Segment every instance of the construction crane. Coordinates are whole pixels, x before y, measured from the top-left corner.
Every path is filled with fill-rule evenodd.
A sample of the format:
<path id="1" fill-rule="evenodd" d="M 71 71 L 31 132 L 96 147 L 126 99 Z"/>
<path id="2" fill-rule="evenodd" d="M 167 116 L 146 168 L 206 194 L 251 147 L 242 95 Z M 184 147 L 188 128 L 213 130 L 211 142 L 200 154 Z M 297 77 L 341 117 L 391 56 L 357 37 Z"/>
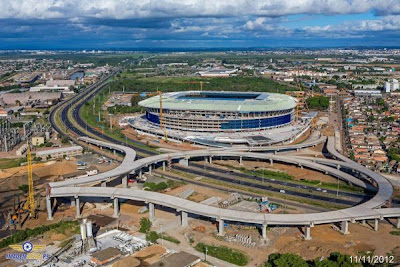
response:
<path id="1" fill-rule="evenodd" d="M 208 83 L 210 82 L 198 81 L 189 81 L 187 82 L 181 82 L 179 83 L 188 84 L 199 84 L 200 86 L 200 91 L 204 90 L 203 89 L 203 83 Z"/>
<path id="2" fill-rule="evenodd" d="M 30 212 L 30 217 L 33 218 L 35 217 L 35 208 L 34 189 L 33 182 L 32 163 L 32 158 L 29 143 L 27 146 L 27 157 L 28 177 L 28 198 L 26 202 L 25 201 L 25 205 L 24 209 Z"/>
<path id="3" fill-rule="evenodd" d="M 167 132 L 163 119 L 163 115 L 162 98 L 162 92 L 157 89 L 158 95 L 159 93 L 160 101 L 160 114 L 159 112 L 160 127 L 164 134 L 165 141 L 168 142 L 168 137 Z"/>

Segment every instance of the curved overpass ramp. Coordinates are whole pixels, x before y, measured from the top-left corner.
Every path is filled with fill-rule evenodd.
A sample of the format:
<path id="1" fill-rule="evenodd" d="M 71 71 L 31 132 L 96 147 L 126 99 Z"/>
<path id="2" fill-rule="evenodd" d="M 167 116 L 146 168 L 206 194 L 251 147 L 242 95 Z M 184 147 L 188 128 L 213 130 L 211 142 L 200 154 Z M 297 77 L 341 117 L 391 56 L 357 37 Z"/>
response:
<path id="1" fill-rule="evenodd" d="M 342 232 L 347 233 L 348 223 L 358 220 L 374 219 L 377 226 L 379 219 L 394 217 L 398 218 L 398 224 L 400 228 L 400 208 L 394 208 L 374 209 L 385 204 L 390 200 L 393 190 L 391 184 L 382 176 L 346 158 L 346 161 L 278 155 L 240 151 L 235 151 L 220 149 L 209 149 L 179 152 L 158 155 L 134 161 L 136 154 L 133 150 L 125 147 L 89 138 L 81 138 L 82 141 L 93 143 L 101 147 L 123 151 L 126 155 L 122 164 L 115 169 L 105 173 L 79 179 L 60 182 L 50 183 L 49 193 L 47 197 L 48 218 L 52 218 L 51 198 L 64 197 L 74 197 L 77 201 L 77 215 L 80 216 L 79 197 L 100 197 L 114 199 L 114 214 L 119 215 L 118 204 L 119 199 L 130 199 L 144 202 L 149 204 L 150 218 L 154 218 L 154 204 L 175 209 L 181 213 L 183 225 L 187 224 L 187 213 L 201 215 L 219 220 L 219 234 L 223 234 L 223 221 L 231 221 L 262 225 L 263 238 L 267 225 L 306 225 L 306 238 L 310 238 L 310 227 L 317 224 L 342 222 Z M 371 190 L 376 189 L 368 183 L 353 176 L 338 170 L 343 167 L 365 175 L 377 185 L 377 194 L 370 200 L 354 207 L 340 210 L 326 212 L 303 214 L 267 214 L 237 211 L 208 206 L 176 197 L 154 192 L 122 188 L 92 187 L 76 187 L 80 185 L 87 185 L 102 182 L 115 176 L 141 171 L 141 169 L 159 163 L 165 163 L 169 159 L 188 159 L 202 157 L 211 157 L 218 156 L 245 158 L 252 158 L 289 163 L 328 173 L 339 178 L 350 182 L 358 186 Z M 328 150 L 332 149 L 330 140 L 328 140 Z"/>

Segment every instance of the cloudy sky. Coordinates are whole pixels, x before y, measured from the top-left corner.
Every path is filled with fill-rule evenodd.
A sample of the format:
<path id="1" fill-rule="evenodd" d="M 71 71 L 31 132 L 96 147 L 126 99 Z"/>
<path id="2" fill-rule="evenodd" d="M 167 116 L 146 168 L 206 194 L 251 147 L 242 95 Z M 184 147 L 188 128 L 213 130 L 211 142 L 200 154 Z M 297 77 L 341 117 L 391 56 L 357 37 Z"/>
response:
<path id="1" fill-rule="evenodd" d="M 157 0 L 0 0 L 0 49 L 73 49 L 152 48 L 183 48 L 288 47 L 370 46 L 400 46 L 400 0 Z"/>

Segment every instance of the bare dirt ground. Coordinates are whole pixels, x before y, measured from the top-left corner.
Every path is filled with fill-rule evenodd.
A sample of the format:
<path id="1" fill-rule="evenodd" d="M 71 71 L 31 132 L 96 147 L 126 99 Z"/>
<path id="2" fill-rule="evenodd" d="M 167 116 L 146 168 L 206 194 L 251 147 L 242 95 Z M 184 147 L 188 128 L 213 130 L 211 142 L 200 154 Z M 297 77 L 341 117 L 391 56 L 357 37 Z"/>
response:
<path id="1" fill-rule="evenodd" d="M 191 150 L 200 149 L 200 148 L 192 146 L 191 144 L 187 143 L 183 143 L 179 144 L 174 142 L 168 142 L 168 143 L 163 140 L 158 139 L 154 137 L 143 135 L 138 134 L 135 130 L 131 128 L 126 128 L 128 129 L 123 129 L 122 132 L 129 138 L 139 141 L 152 147 L 159 147 L 168 149 L 181 150 Z M 154 142 L 154 140 L 156 140 L 159 142 Z"/>
<path id="2" fill-rule="evenodd" d="M 314 226 L 311 231 L 312 240 L 306 241 L 302 239 L 302 232 L 299 228 L 273 227 L 268 230 L 268 241 L 264 245 L 260 243 L 260 235 L 257 230 L 252 230 L 238 229 L 230 226 L 225 228 L 226 235 L 231 235 L 240 234 L 250 236 L 257 245 L 251 248 L 247 248 L 238 243 L 230 243 L 216 236 L 217 230 L 216 226 L 209 222 L 192 219 L 188 228 L 184 230 L 177 228 L 169 231 L 168 234 L 180 240 L 181 242 L 180 246 L 183 247 L 190 245 L 183 235 L 190 236 L 194 241 L 194 245 L 200 242 L 215 245 L 222 245 L 237 249 L 245 253 L 249 256 L 250 260 L 249 266 L 258 266 L 267 260 L 269 254 L 277 252 L 282 253 L 295 253 L 307 259 L 314 259 L 322 256 L 327 257 L 331 253 L 336 251 L 355 256 L 360 252 L 372 252 L 376 255 L 384 255 L 399 247 L 400 241 L 400 237 L 389 234 L 393 227 L 386 223 L 381 223 L 380 228 L 378 232 L 373 231 L 372 227 L 358 224 L 349 224 L 350 234 L 344 235 L 333 229 L 331 225 Z M 400 254 L 400 249 L 397 249 L 399 254 Z"/>
<path id="3" fill-rule="evenodd" d="M 319 172 L 311 170 L 305 168 L 301 169 L 295 166 L 276 163 L 274 162 L 272 166 L 269 163 L 260 161 L 243 161 L 243 165 L 240 166 L 238 161 L 234 160 L 226 160 L 222 161 L 214 161 L 214 163 L 221 165 L 230 165 L 236 167 L 244 167 L 250 170 L 260 169 L 264 169 L 284 172 L 293 176 L 295 180 L 305 179 L 312 180 L 317 180 L 325 182 L 330 182 L 332 183 L 337 182 L 337 179 Z"/>

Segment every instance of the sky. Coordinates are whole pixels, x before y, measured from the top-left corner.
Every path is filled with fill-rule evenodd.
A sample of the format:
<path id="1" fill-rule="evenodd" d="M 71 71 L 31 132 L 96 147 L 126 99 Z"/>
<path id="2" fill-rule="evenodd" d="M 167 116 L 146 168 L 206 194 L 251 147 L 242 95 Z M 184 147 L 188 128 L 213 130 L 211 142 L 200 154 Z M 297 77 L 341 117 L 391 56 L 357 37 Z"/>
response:
<path id="1" fill-rule="evenodd" d="M 205 48 L 261 48 L 304 47 L 312 48 L 325 47 L 377 46 L 384 47 L 400 47 L 400 0 L 157 0 L 0 0 L 0 49 L 134 49 L 143 48 L 147 49 L 168 48 L 188 49 Z"/>

